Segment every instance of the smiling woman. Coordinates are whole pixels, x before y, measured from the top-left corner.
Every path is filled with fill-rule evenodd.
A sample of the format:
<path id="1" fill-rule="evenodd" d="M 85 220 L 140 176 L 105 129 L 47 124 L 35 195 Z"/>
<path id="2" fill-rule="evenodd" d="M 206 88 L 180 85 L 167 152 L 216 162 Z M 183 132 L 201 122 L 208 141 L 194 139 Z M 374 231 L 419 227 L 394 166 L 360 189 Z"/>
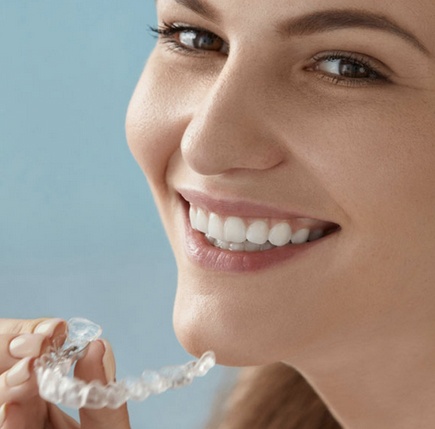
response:
<path id="1" fill-rule="evenodd" d="M 209 427 L 215 429 L 325 429 L 342 427 L 348 429 L 432 429 L 435 425 L 435 270 L 433 262 L 435 254 L 435 144 L 435 3 L 431 0 L 396 0 L 393 5 L 373 0 L 257 0 L 157 0 L 158 25 L 152 29 L 158 40 L 138 83 L 128 108 L 126 128 L 129 147 L 149 182 L 177 262 L 178 284 L 174 310 L 174 329 L 184 349 L 197 356 L 212 349 L 221 365 L 245 367 L 235 388 Z M 93 374 L 89 367 L 104 351 L 102 345 L 87 356 L 78 369 L 83 378 L 94 376 L 107 382 L 109 363 Z M 116 414 L 120 428 L 127 428 L 125 409 Z M 81 426 L 91 428 L 90 421 L 97 416 L 89 413 Z"/>
<path id="2" fill-rule="evenodd" d="M 433 2 L 396 1 L 394 9 L 376 0 L 276 1 L 265 6 L 263 1 L 158 0 L 158 42 L 132 99 L 126 121 L 129 146 L 149 181 L 176 257 L 179 275 L 174 315 L 175 331 L 184 347 L 197 356 L 211 347 L 222 365 L 257 366 L 244 372 L 219 427 L 224 428 L 321 428 L 342 426 L 348 428 L 431 428 L 435 423 L 435 367 L 434 352 L 435 292 L 426 286 L 435 280 L 432 260 L 435 254 L 434 193 L 434 94 L 435 7 Z"/>

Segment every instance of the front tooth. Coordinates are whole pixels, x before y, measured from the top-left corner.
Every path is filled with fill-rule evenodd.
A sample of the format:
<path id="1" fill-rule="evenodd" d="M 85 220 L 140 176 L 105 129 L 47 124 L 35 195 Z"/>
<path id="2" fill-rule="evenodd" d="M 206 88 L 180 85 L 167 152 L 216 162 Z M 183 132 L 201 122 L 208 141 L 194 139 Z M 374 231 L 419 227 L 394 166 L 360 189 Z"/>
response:
<path id="1" fill-rule="evenodd" d="M 237 217 L 228 217 L 224 224 L 224 240 L 235 243 L 243 243 L 246 239 L 246 228 L 245 224 L 243 220 Z"/>
<path id="2" fill-rule="evenodd" d="M 292 243 L 296 244 L 300 244 L 305 243 L 308 239 L 310 231 L 306 228 L 302 229 L 300 229 L 300 230 L 293 234 L 291 239 Z"/>
<path id="3" fill-rule="evenodd" d="M 282 246 L 288 244 L 292 235 L 290 226 L 286 223 L 282 222 L 277 224 L 270 230 L 269 235 L 269 239 L 270 243 L 276 246 Z"/>
<path id="4" fill-rule="evenodd" d="M 189 216 L 192 229 L 197 229 L 197 221 L 196 223 L 197 217 L 197 212 L 195 208 L 191 206 L 190 207 L 189 212 Z"/>
<path id="5" fill-rule="evenodd" d="M 206 234 L 208 233 L 208 218 L 204 211 L 200 209 L 199 208 L 197 212 L 196 223 L 196 229 Z"/>
<path id="6" fill-rule="evenodd" d="M 264 244 L 268 240 L 269 232 L 269 228 L 267 223 L 263 221 L 255 221 L 248 227 L 246 235 L 247 240 L 251 242 L 259 245 Z"/>
<path id="7" fill-rule="evenodd" d="M 221 219 L 217 214 L 213 213 L 211 213 L 209 218 L 208 229 L 208 234 L 216 239 L 220 240 L 224 240 L 224 232 L 223 223 Z"/>

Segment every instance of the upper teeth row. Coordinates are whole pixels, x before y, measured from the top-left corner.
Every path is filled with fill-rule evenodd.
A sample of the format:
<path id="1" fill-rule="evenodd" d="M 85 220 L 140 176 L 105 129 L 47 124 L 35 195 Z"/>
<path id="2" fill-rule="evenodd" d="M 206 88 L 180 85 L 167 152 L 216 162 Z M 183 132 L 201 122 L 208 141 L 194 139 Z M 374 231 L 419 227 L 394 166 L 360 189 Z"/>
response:
<path id="1" fill-rule="evenodd" d="M 237 216 L 222 217 L 213 212 L 209 213 L 200 208 L 191 206 L 189 212 L 190 221 L 192 228 L 201 232 L 214 239 L 230 243 L 243 243 L 247 241 L 259 245 L 264 244 L 268 242 L 275 246 L 283 246 L 290 243 L 299 244 L 318 239 L 324 235 L 324 230 L 320 228 L 315 228 L 311 229 L 307 227 L 292 228 L 288 222 L 284 221 L 273 222 L 263 219 L 255 219 L 248 221 Z"/>

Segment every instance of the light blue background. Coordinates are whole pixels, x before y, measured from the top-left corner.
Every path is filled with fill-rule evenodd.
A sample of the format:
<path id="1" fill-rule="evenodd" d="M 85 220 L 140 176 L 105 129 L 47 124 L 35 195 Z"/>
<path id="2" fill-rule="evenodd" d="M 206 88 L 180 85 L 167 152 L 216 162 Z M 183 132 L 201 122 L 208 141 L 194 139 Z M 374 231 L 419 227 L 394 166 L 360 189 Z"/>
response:
<path id="1" fill-rule="evenodd" d="M 172 307 L 176 283 L 175 263 L 144 177 L 129 152 L 124 135 L 124 118 L 129 99 L 147 57 L 155 42 L 147 30 L 147 24 L 155 24 L 154 2 L 147 0 L 110 1 L 104 0 L 0 0 L 0 281 L 0 317 L 27 318 L 46 316 L 70 317 L 83 316 L 100 323 L 114 348 L 118 366 L 118 378 L 139 373 L 146 368 L 154 369 L 169 364 L 182 363 L 190 359 L 178 343 L 172 331 Z M 192 386 L 130 406 L 133 429 L 199 429 L 206 420 L 215 391 L 230 374 L 218 367 L 208 377 L 196 381 Z"/>

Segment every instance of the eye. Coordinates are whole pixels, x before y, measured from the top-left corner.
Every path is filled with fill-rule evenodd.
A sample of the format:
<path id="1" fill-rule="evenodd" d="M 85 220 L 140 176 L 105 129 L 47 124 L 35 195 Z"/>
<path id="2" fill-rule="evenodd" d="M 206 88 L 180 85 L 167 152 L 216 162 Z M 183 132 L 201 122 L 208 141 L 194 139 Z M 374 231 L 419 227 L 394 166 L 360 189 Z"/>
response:
<path id="1" fill-rule="evenodd" d="M 362 85 L 390 82 L 385 70 L 381 70 L 381 65 L 379 61 L 363 55 L 354 53 L 337 52 L 328 54 L 318 55 L 313 58 L 314 64 L 306 69 L 320 74 L 322 78 L 331 80 L 334 83 L 340 83 L 350 85 Z"/>
<path id="2" fill-rule="evenodd" d="M 364 78 L 364 79 L 377 77 L 377 73 L 372 70 L 368 67 L 357 62 L 346 59 L 340 58 L 330 59 L 316 65 L 316 70 L 326 72 L 333 75 L 338 75 L 349 78 Z"/>
<path id="3" fill-rule="evenodd" d="M 207 51 L 228 54 L 229 50 L 228 44 L 221 38 L 215 34 L 204 29 L 192 27 L 180 24 L 170 24 L 164 23 L 158 28 L 150 28 L 152 32 L 156 33 L 160 39 L 161 39 L 171 48 L 182 51 L 186 53 L 203 53 Z"/>
<path id="4" fill-rule="evenodd" d="M 186 30 L 179 32 L 178 37 L 179 43 L 188 48 L 192 49 L 205 50 L 216 51 L 221 52 L 224 46 L 223 40 L 214 34 L 206 31 Z"/>

